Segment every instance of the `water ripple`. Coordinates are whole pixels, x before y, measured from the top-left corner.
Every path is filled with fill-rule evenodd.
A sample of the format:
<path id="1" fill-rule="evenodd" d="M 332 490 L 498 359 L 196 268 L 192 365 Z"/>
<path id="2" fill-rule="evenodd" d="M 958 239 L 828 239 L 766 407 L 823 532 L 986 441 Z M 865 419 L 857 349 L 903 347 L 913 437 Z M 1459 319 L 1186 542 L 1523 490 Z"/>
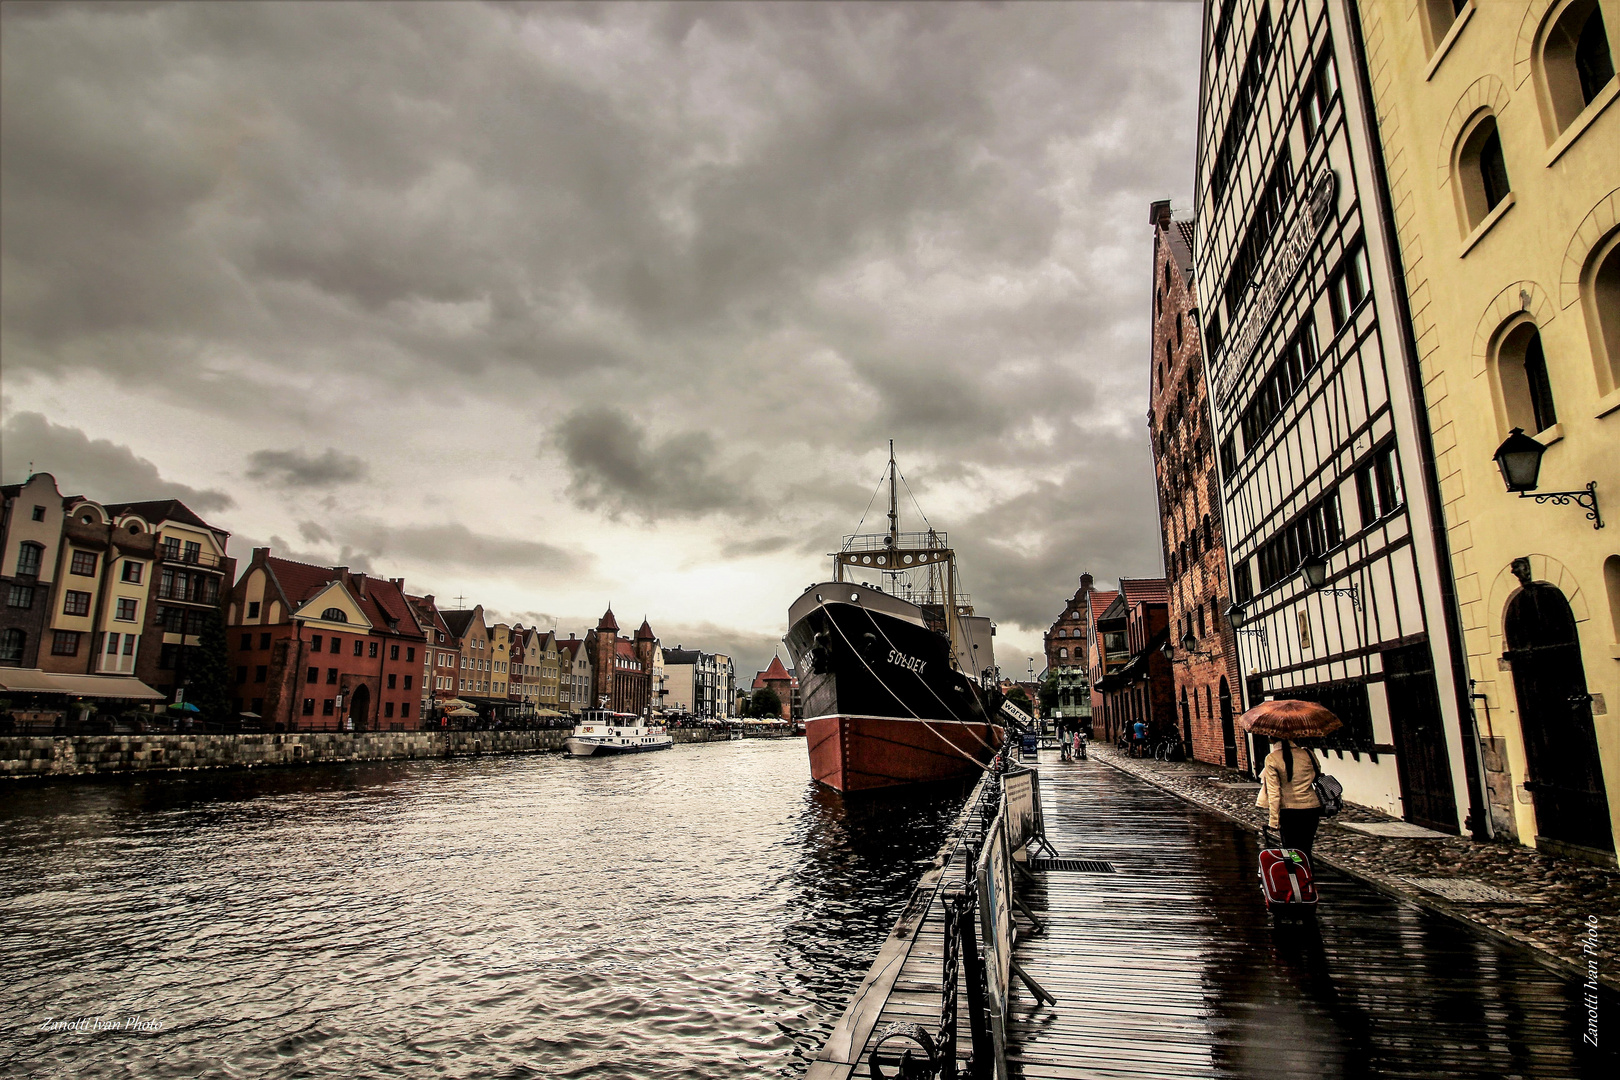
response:
<path id="1" fill-rule="evenodd" d="M 0 1001 L 0 1067 L 22 1077 L 690 1077 L 799 1076 L 831 1028 L 912 886 L 917 860 L 935 851 L 963 793 L 844 800 L 808 781 L 803 742 L 742 741 L 597 762 L 538 756 L 385 763 L 45 786 L 9 792 L 0 813 L 8 843 L 0 853 L 0 927 L 4 925 L 7 993 Z M 103 1030 L 41 1030 L 48 1021 L 103 1020 Z M 161 1030 L 104 1029 L 134 1017 Z"/>

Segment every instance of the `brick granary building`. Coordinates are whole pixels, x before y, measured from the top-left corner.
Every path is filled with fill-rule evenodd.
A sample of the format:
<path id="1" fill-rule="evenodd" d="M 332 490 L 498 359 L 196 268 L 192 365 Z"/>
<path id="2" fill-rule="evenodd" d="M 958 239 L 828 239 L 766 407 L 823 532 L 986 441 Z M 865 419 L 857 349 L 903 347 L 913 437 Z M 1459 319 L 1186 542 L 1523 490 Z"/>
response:
<path id="1" fill-rule="evenodd" d="M 402 579 L 375 579 L 342 567 L 320 567 L 271 556 L 269 548 L 255 548 L 250 565 L 231 593 L 225 616 L 236 711 L 261 715 L 266 727 L 277 731 L 382 730 L 415 728 L 420 723 L 422 665 L 417 656 L 428 642 L 407 600 Z"/>
<path id="2" fill-rule="evenodd" d="M 1178 719 L 1196 760 L 1249 770 L 1247 741 L 1237 737 L 1235 722 L 1241 700 L 1235 635 L 1225 614 L 1229 579 L 1220 509 L 1221 501 L 1198 330 L 1198 300 L 1193 275 L 1193 222 L 1173 219 L 1169 201 L 1153 202 L 1149 216 L 1154 229 L 1153 336 L 1149 422 L 1155 465 L 1169 602 L 1169 633 Z"/>

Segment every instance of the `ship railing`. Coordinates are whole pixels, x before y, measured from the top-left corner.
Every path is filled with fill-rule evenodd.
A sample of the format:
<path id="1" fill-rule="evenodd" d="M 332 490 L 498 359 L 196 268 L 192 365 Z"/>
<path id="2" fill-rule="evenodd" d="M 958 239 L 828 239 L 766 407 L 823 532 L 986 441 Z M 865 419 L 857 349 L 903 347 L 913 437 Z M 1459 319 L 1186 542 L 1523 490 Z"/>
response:
<path id="1" fill-rule="evenodd" d="M 945 548 L 949 546 L 946 532 L 903 532 L 898 534 L 898 546 L 907 549 L 932 549 Z M 851 534 L 843 536 L 841 548 L 843 552 L 883 551 L 888 547 L 888 533 L 880 534 Z"/>

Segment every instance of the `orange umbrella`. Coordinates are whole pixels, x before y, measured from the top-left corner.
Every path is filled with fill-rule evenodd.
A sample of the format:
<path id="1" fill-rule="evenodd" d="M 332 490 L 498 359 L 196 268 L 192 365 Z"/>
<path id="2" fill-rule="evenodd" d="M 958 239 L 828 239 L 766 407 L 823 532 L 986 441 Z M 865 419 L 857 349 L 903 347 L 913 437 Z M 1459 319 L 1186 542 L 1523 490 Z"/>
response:
<path id="1" fill-rule="evenodd" d="M 1276 739 L 1295 739 L 1325 736 L 1343 727 L 1342 721 L 1331 711 L 1316 702 L 1287 699 L 1262 702 L 1242 715 L 1238 725 L 1245 730 Z"/>

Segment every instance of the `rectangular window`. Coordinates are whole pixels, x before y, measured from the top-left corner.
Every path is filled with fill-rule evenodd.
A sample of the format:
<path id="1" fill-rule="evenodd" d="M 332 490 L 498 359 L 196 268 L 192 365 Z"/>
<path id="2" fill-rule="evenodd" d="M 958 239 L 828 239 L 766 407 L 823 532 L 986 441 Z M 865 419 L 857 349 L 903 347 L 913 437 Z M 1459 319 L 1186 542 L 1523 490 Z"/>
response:
<path id="1" fill-rule="evenodd" d="M 258 619 L 260 616 L 261 606 L 261 602 L 257 601 L 253 601 L 247 603 L 247 617 L 250 619 Z"/>
<path id="2" fill-rule="evenodd" d="M 324 636 L 317 634 L 311 636 L 311 651 L 315 653 L 322 651 Z"/>
<path id="3" fill-rule="evenodd" d="M 390 646 L 389 659 L 396 662 L 399 658 L 400 652 L 400 647 L 396 644 Z M 408 659 L 415 659 L 412 657 Z"/>
<path id="4" fill-rule="evenodd" d="M 20 576 L 29 575 L 37 575 L 41 564 L 43 549 L 41 545 L 31 542 L 24 542 L 20 545 L 17 564 L 16 574 Z"/>
<path id="5" fill-rule="evenodd" d="M 365 643 L 358 639 L 353 642 L 353 656 L 358 657 L 363 655 Z M 376 658 L 376 643 L 371 643 L 370 656 Z"/>
<path id="6" fill-rule="evenodd" d="M 412 689 L 413 676 L 407 673 L 404 677 L 404 689 L 408 690 Z"/>
<path id="7" fill-rule="evenodd" d="M 95 576 L 98 564 L 98 556 L 96 552 L 80 551 L 74 551 L 72 556 L 70 570 L 73 574 L 83 576 Z"/>
<path id="8" fill-rule="evenodd" d="M 401 703 L 400 710 L 400 714 L 402 718 L 409 718 L 411 706 L 409 702 Z"/>
<path id="9" fill-rule="evenodd" d="M 178 560 L 180 556 L 180 541 L 176 538 L 168 537 L 163 539 L 162 544 L 162 555 L 167 560 Z"/>
<path id="10" fill-rule="evenodd" d="M 73 590 L 69 590 L 65 592 L 63 613 L 67 615 L 83 616 L 89 614 L 91 596 L 89 592 Z"/>
<path id="11" fill-rule="evenodd" d="M 335 701 L 331 697 L 323 700 L 322 709 L 322 716 L 330 716 L 334 715 L 335 709 Z"/>
<path id="12" fill-rule="evenodd" d="M 13 585 L 9 587 L 7 605 L 12 608 L 31 609 L 34 597 L 34 587 L 29 585 Z"/>
<path id="13" fill-rule="evenodd" d="M 45 506 L 36 506 L 32 508 L 32 520 L 38 522 L 43 522 L 45 519 Z"/>
<path id="14" fill-rule="evenodd" d="M 133 634 L 126 634 L 124 638 L 123 655 L 128 656 L 134 656 L 137 635 Z"/>
<path id="15" fill-rule="evenodd" d="M 194 541 L 186 541 L 184 544 L 184 562 L 191 564 L 196 564 L 200 562 L 200 542 Z"/>
<path id="16" fill-rule="evenodd" d="M 80 632 L 58 630 L 54 632 L 51 651 L 52 655 L 63 656 L 76 656 L 79 650 Z"/>
<path id="17" fill-rule="evenodd" d="M 1335 331 L 1341 329 L 1355 311 L 1366 298 L 1370 290 L 1370 274 L 1364 245 L 1358 241 L 1347 252 L 1339 266 L 1330 279 L 1328 291 L 1330 310 Z"/>
<path id="18" fill-rule="evenodd" d="M 143 568 L 142 563 L 131 561 L 124 561 L 122 568 L 122 580 L 127 583 L 139 584 L 142 580 Z"/>
<path id="19" fill-rule="evenodd" d="M 306 683 L 311 684 L 317 683 L 319 679 L 319 668 L 311 666 L 307 668 L 306 677 Z"/>
<path id="20" fill-rule="evenodd" d="M 1329 45 L 1324 51 L 1305 87 L 1301 105 L 1301 120 L 1307 145 L 1319 130 L 1321 130 L 1338 87 Z"/>
<path id="21" fill-rule="evenodd" d="M 406 652 L 406 658 L 407 662 L 414 662 L 414 647 L 407 647 Z M 425 654 L 424 659 L 427 660 L 427 654 Z"/>
<path id="22" fill-rule="evenodd" d="M 387 688 L 391 690 L 396 688 L 396 681 L 397 677 L 394 673 L 387 674 Z"/>
<path id="23" fill-rule="evenodd" d="M 258 646 L 260 650 L 270 649 L 271 637 L 269 633 L 261 633 L 259 636 L 259 642 Z"/>
<path id="24" fill-rule="evenodd" d="M 267 680 L 267 665 L 256 665 L 254 673 L 254 683 L 265 683 Z"/>
<path id="25" fill-rule="evenodd" d="M 240 644 L 240 649 L 246 651 L 251 651 L 253 639 L 253 635 L 250 633 L 241 635 Z"/>
<path id="26" fill-rule="evenodd" d="M 314 714 L 315 700 L 311 698 L 304 698 L 302 704 L 302 714 L 306 716 L 311 716 Z"/>
<path id="27" fill-rule="evenodd" d="M 122 621 L 135 621 L 137 617 L 137 600 L 130 598 L 119 598 L 116 603 L 116 619 Z"/>
<path id="28" fill-rule="evenodd" d="M 329 651 L 334 654 L 340 653 L 342 641 L 338 636 L 334 635 L 330 641 Z"/>
<path id="29" fill-rule="evenodd" d="M 391 718 L 394 716 L 395 708 L 395 703 L 391 702 L 386 702 L 384 706 L 384 712 L 385 718 Z"/>
<path id="30" fill-rule="evenodd" d="M 248 671 L 247 666 L 238 666 L 236 669 L 236 676 L 235 680 L 238 685 L 247 683 Z"/>
<path id="31" fill-rule="evenodd" d="M 338 681 L 338 669 L 334 668 L 327 668 L 326 683 L 329 685 L 335 685 Z"/>
<path id="32" fill-rule="evenodd" d="M 263 698 L 253 698 L 251 701 L 251 711 L 262 716 L 264 700 Z"/>

